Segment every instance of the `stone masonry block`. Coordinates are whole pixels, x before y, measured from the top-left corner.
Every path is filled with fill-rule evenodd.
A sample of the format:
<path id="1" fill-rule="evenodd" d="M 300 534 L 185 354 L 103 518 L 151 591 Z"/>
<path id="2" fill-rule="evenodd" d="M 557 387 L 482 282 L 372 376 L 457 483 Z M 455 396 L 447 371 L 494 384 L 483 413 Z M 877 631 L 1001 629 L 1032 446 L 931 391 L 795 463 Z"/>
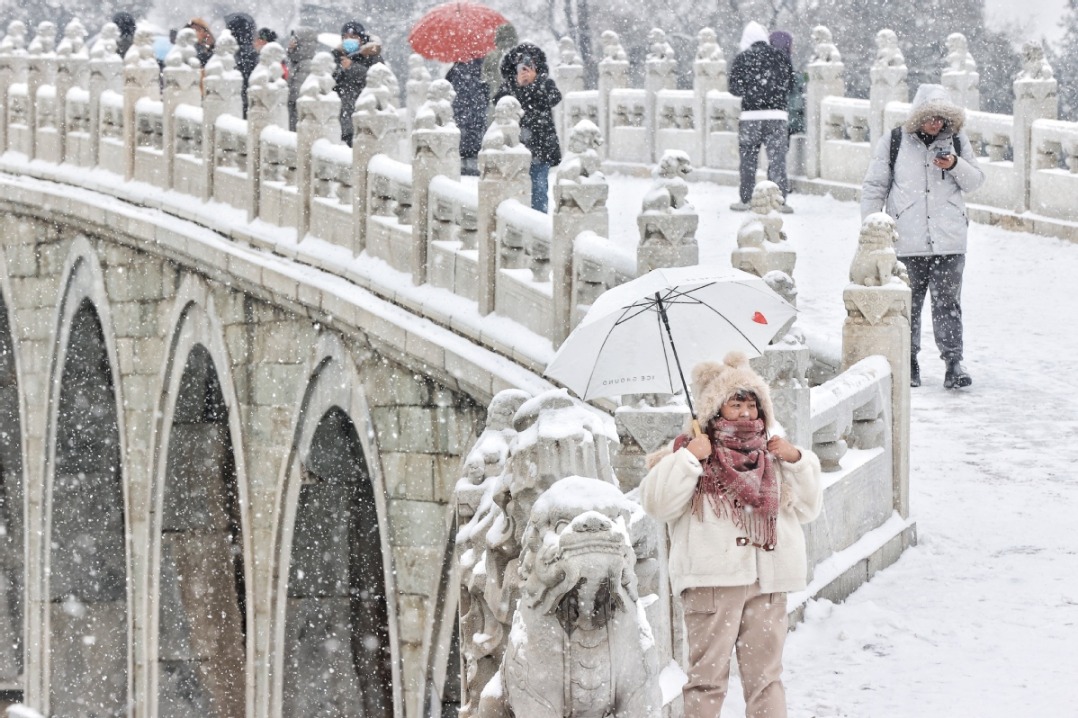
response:
<path id="1" fill-rule="evenodd" d="M 273 322 L 258 326 L 254 336 L 254 361 L 259 364 L 264 362 L 298 364 L 303 363 L 307 358 L 316 339 L 315 331 L 309 323 L 291 322 Z"/>
<path id="2" fill-rule="evenodd" d="M 433 473 L 434 501 L 441 503 L 450 503 L 453 499 L 456 482 L 461 476 L 462 457 L 455 455 L 434 455 L 433 460 Z"/>
<path id="3" fill-rule="evenodd" d="M 447 536 L 446 517 L 448 508 L 444 505 L 433 502 L 395 499 L 389 502 L 390 543 L 394 546 L 406 547 L 433 548 L 444 551 Z"/>
<path id="4" fill-rule="evenodd" d="M 423 641 L 429 619 L 429 607 L 431 603 L 427 597 L 416 595 L 399 595 L 397 600 L 398 610 L 398 635 L 403 643 L 415 645 L 420 645 Z"/>
<path id="5" fill-rule="evenodd" d="M 66 242 L 60 243 L 43 243 L 37 245 L 39 276 L 58 275 L 63 271 L 69 251 L 70 244 Z"/>
<path id="6" fill-rule="evenodd" d="M 289 406 L 267 406 L 258 405 L 250 407 L 245 424 L 248 428 L 246 438 L 270 445 L 280 445 L 288 442 L 291 438 L 294 427 L 294 408 Z"/>
<path id="7" fill-rule="evenodd" d="M 428 454 L 406 453 L 391 453 L 383 452 L 380 456 L 385 479 L 386 491 L 390 498 L 405 498 L 428 501 L 435 500 L 433 482 L 434 463 L 438 457 Z"/>
<path id="8" fill-rule="evenodd" d="M 121 373 L 158 374 L 162 369 L 165 357 L 166 343 L 165 338 L 153 337 L 142 337 L 138 338 L 117 338 L 117 346 Z"/>
<path id="9" fill-rule="evenodd" d="M 38 253 L 35 244 L 7 244 L 11 235 L 3 231 L 0 235 L 4 238 L 8 272 L 11 277 L 29 277 L 36 276 L 38 271 Z"/>
<path id="10" fill-rule="evenodd" d="M 446 554 L 444 545 L 439 547 L 396 546 L 393 550 L 396 573 L 396 588 L 399 595 L 418 595 L 433 599 L 436 595 Z"/>
<path id="11" fill-rule="evenodd" d="M 160 319 L 161 306 L 155 302 L 123 302 L 112 305 L 112 312 L 113 328 L 117 337 L 148 337 L 157 336 L 161 334 Z"/>
<path id="12" fill-rule="evenodd" d="M 17 298 L 18 306 L 31 307 L 53 307 L 56 303 L 57 283 L 53 278 L 49 277 L 40 278 L 36 277 L 27 277 L 23 278 L 15 277 L 11 279 L 12 295 Z"/>
<path id="13" fill-rule="evenodd" d="M 364 368 L 363 373 L 368 402 L 373 406 L 421 405 L 426 403 L 429 397 L 429 390 L 426 382 L 386 360 L 368 363 Z"/>
<path id="14" fill-rule="evenodd" d="M 283 405 L 292 406 L 304 388 L 304 377 L 305 367 L 301 364 L 257 364 L 252 373 L 251 395 L 250 400 L 257 405 Z"/>
<path id="15" fill-rule="evenodd" d="M 402 451 L 398 410 L 391 407 L 373 407 L 371 411 L 372 421 L 374 425 L 381 451 L 386 452 Z"/>
<path id="16" fill-rule="evenodd" d="M 250 347 L 250 336 L 249 327 L 245 324 L 229 324 L 224 327 L 224 337 L 226 346 L 231 357 L 234 362 L 245 359 L 248 356 Z"/>
<path id="17" fill-rule="evenodd" d="M 159 385 L 158 376 L 150 374 L 130 374 L 122 377 L 122 386 L 124 409 L 147 410 L 156 408 L 157 398 L 156 391 Z"/>
<path id="18" fill-rule="evenodd" d="M 432 453 L 443 450 L 447 443 L 444 423 L 440 421 L 439 412 L 435 409 L 426 407 L 408 406 L 402 406 L 397 409 L 399 420 L 400 433 L 398 444 L 400 450 L 409 452 Z"/>
<path id="19" fill-rule="evenodd" d="M 18 311 L 16 322 L 16 331 L 20 340 L 51 340 L 55 333 L 56 311 L 54 307 L 42 307 L 22 309 Z M 52 342 L 48 341 L 51 350 Z"/>

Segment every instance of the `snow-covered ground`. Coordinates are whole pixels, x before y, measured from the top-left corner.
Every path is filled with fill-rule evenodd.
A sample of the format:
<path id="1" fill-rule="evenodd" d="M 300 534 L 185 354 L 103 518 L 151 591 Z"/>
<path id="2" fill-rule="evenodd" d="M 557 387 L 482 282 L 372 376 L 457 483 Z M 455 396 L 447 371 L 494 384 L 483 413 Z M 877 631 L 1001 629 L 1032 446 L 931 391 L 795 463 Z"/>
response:
<path id="1" fill-rule="evenodd" d="M 786 655 L 786 685 L 791 718 L 888 718 L 1078 716 L 1078 530 L 1078 327 L 1077 323 L 1078 244 L 973 224 L 963 292 L 966 339 L 966 365 L 974 380 L 971 388 L 954 393 L 942 389 L 943 365 L 936 357 L 927 310 L 921 362 L 924 386 L 912 391 L 911 512 L 918 525 L 919 544 L 839 606 L 823 600 L 809 605 L 806 621 L 791 634 Z M 859 228 L 859 208 L 853 203 L 795 194 L 789 199 L 796 213 L 784 217 L 789 240 L 798 253 L 797 280 L 802 323 L 813 333 L 827 332 L 838 342 L 844 313 L 841 297 Z M 733 188 L 694 183 L 689 194 L 701 217 L 701 262 L 728 263 L 743 215 L 728 211 L 737 194 Z M 636 215 L 649 181 L 613 176 L 611 182 L 613 236 L 633 241 Z M 723 716 L 745 715 L 739 687 L 734 685 Z"/>

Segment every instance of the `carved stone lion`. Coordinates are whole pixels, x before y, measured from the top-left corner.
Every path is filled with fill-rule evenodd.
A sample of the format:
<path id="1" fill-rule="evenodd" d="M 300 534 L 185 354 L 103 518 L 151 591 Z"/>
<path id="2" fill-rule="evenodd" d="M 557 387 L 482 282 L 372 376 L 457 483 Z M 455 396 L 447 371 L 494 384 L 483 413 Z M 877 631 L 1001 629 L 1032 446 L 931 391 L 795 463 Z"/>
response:
<path id="1" fill-rule="evenodd" d="M 646 58 L 648 61 L 669 60 L 675 60 L 676 56 L 672 46 L 668 43 L 665 32 L 659 28 L 653 28 L 647 35 L 648 50 Z"/>
<path id="2" fill-rule="evenodd" d="M 969 52 L 967 38 L 961 33 L 951 33 L 946 40 L 947 53 L 945 72 L 977 72 L 977 63 Z"/>
<path id="3" fill-rule="evenodd" d="M 284 84 L 282 62 L 285 58 L 285 49 L 276 42 L 269 42 L 260 51 L 258 64 L 253 71 L 249 80 L 249 87 L 270 87 Z"/>
<path id="4" fill-rule="evenodd" d="M 581 57 L 572 38 L 567 35 L 561 38 L 558 45 L 559 53 L 560 65 L 581 65 L 582 61 Z"/>
<path id="5" fill-rule="evenodd" d="M 1023 46 L 1023 67 L 1017 79 L 1022 80 L 1050 80 L 1055 78 L 1053 70 L 1045 58 L 1044 49 L 1040 42 L 1028 41 Z"/>
<path id="6" fill-rule="evenodd" d="M 698 32 L 697 37 L 697 47 L 696 60 L 707 61 L 718 61 L 725 60 L 721 48 L 718 43 L 717 33 L 711 27 L 705 27 Z"/>
<path id="7" fill-rule="evenodd" d="M 595 479 L 572 476 L 559 480 L 535 502 L 525 531 L 520 566 L 522 596 L 513 624 L 502 668 L 505 697 L 516 718 L 561 718 L 565 716 L 616 716 L 620 718 L 651 718 L 659 715 L 661 700 L 657 679 L 657 656 L 651 630 L 638 601 L 634 554 L 629 529 L 633 506 L 614 485 Z"/>
<path id="8" fill-rule="evenodd" d="M 622 62 L 627 61 L 627 56 L 617 33 L 608 29 L 602 33 L 600 37 L 603 53 L 603 61 L 613 61 Z"/>
<path id="9" fill-rule="evenodd" d="M 821 25 L 813 28 L 811 35 L 814 48 L 810 63 L 837 63 L 841 62 L 841 54 L 833 42 L 831 31 L 826 27 Z"/>
<path id="10" fill-rule="evenodd" d="M 876 43 L 877 49 L 874 67 L 897 67 L 905 65 L 905 58 L 899 46 L 897 35 L 893 30 L 887 29 L 883 29 L 878 32 L 876 36 Z"/>
<path id="11" fill-rule="evenodd" d="M 493 122 L 484 135 L 481 146 L 483 150 L 501 150 L 520 146 L 520 130 L 519 123 L 523 113 L 519 101 L 511 96 L 505 96 L 499 100 L 495 108 Z"/>
<path id="12" fill-rule="evenodd" d="M 897 233 L 894 221 L 887 213 L 879 212 L 870 215 L 865 219 L 860 232 L 857 249 L 850 268 L 850 281 L 855 284 L 868 287 L 885 285 L 897 280 L 908 282 L 905 266 L 898 260 L 894 248 Z"/>
<path id="13" fill-rule="evenodd" d="M 688 186 L 684 179 L 694 170 L 687 153 L 676 150 L 666 150 L 660 160 L 655 172 L 657 178 L 655 184 L 645 197 L 642 204 L 642 211 L 646 212 L 651 211 L 670 212 L 676 209 L 691 207 L 687 200 Z"/>

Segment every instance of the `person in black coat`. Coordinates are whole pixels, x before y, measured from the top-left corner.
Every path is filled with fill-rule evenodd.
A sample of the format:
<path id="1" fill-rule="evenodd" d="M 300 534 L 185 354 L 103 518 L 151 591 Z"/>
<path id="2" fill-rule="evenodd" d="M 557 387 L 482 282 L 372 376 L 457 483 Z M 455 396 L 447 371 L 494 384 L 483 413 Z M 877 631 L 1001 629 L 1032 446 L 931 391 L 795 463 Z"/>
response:
<path id="1" fill-rule="evenodd" d="M 225 25 L 238 43 L 238 47 L 234 54 L 235 66 L 242 76 L 241 99 L 242 103 L 243 117 L 246 118 L 248 103 L 247 95 L 249 79 L 259 61 L 259 52 L 254 46 L 255 35 L 257 27 L 253 18 L 245 13 L 233 13 L 225 16 Z"/>
<path id="2" fill-rule="evenodd" d="M 788 148 L 788 97 L 792 84 L 792 66 L 788 55 L 770 44 L 768 32 L 756 22 L 749 22 L 745 29 L 740 43 L 741 51 L 734 59 L 728 77 L 730 94 L 741 97 L 739 130 L 740 176 L 740 201 L 730 206 L 734 211 L 748 211 L 754 186 L 760 145 L 765 145 L 768 158 L 768 179 L 778 185 L 785 199 L 789 189 L 786 168 L 786 156 Z M 784 203 L 782 211 L 791 211 Z"/>
<path id="3" fill-rule="evenodd" d="M 477 160 L 486 126 L 489 90 L 482 80 L 483 57 L 473 60 L 455 63 L 447 73 L 445 79 L 451 83 L 456 94 L 452 103 L 455 121 L 461 133 L 459 149 L 462 165 L 462 175 L 478 175 L 478 165 Z"/>
<path id="4" fill-rule="evenodd" d="M 131 13 L 124 11 L 118 11 L 112 17 L 112 21 L 117 27 L 119 31 L 119 37 L 117 41 L 117 53 L 121 58 L 125 57 L 132 44 L 137 27 L 136 21 Z"/>
<path id="5" fill-rule="evenodd" d="M 503 82 L 494 97 L 495 104 L 503 97 L 511 95 L 519 101 L 523 111 L 521 122 L 521 142 L 531 151 L 532 208 L 544 212 L 548 209 L 549 170 L 561 162 L 561 150 L 551 109 L 561 101 L 562 96 L 554 81 L 550 77 L 546 56 L 538 46 L 530 43 L 521 43 L 507 53 L 502 60 L 500 70 Z"/>
<path id="6" fill-rule="evenodd" d="M 334 72 L 335 89 L 341 101 L 340 120 L 342 132 L 341 139 L 351 147 L 354 132 L 352 117 L 356 102 L 366 85 L 368 69 L 384 60 L 380 57 L 380 43 L 369 35 L 361 23 L 353 20 L 345 23 L 341 29 L 342 45 L 333 52 L 337 67 Z"/>

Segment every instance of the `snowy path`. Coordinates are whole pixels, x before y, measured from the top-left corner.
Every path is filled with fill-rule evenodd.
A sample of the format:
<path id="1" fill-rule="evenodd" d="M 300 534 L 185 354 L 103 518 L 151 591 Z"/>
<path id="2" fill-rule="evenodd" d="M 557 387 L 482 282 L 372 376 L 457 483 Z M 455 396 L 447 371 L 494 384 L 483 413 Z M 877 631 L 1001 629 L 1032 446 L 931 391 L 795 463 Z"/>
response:
<path id="1" fill-rule="evenodd" d="M 1072 321 L 1077 311 L 1078 244 L 974 224 L 965 276 L 966 365 L 975 381 L 968 391 L 948 392 L 942 389 L 943 364 L 936 359 L 927 310 L 921 362 L 924 386 L 912 392 L 911 511 L 918 524 L 919 544 L 840 606 L 816 601 L 788 642 L 785 677 L 791 718 L 888 718 L 1078 716 L 1078 661 L 1072 644 L 1078 636 L 1078 416 L 1078 334 Z M 793 215 L 785 217 L 785 230 L 798 254 L 797 279 L 802 322 L 814 332 L 825 330 L 837 343 L 844 314 L 841 298 L 860 223 L 857 204 L 792 194 Z M 701 262 L 728 263 L 737 228 L 746 215 L 727 210 L 736 197 L 735 188 L 693 184 L 689 195 L 701 216 Z M 612 235 L 635 243 L 635 217 L 649 181 L 612 176 Z M 723 716 L 745 715 L 739 687 L 733 686 Z"/>

